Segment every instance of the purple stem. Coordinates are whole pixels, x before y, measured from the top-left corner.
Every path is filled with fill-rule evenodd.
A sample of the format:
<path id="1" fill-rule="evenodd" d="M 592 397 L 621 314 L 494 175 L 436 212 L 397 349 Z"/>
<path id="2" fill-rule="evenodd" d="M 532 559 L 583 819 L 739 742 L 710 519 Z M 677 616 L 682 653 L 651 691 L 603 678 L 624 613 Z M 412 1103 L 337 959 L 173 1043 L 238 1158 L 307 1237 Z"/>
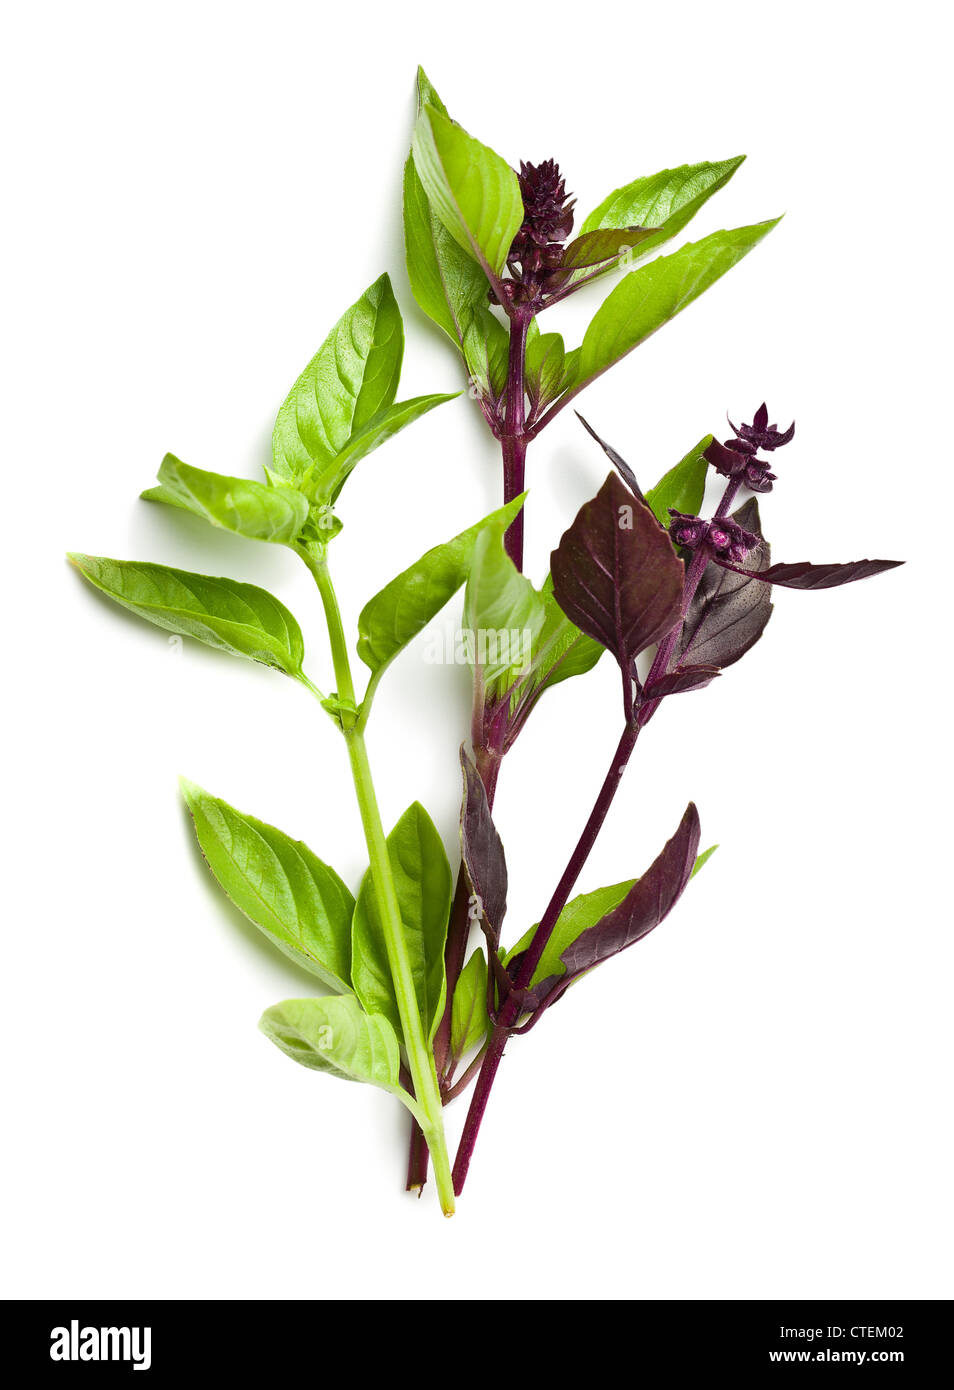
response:
<path id="1" fill-rule="evenodd" d="M 532 317 L 525 309 L 515 309 L 511 315 L 505 414 L 501 442 L 503 458 L 504 504 L 510 502 L 524 490 L 525 462 L 528 439 L 525 429 L 525 357 L 527 337 Z M 518 570 L 523 569 L 524 527 L 522 508 L 505 535 L 505 549 Z"/>
<path id="2" fill-rule="evenodd" d="M 638 737 L 639 725 L 629 722 L 623 732 L 595 803 L 583 831 L 549 903 L 514 981 L 512 994 L 503 1004 L 489 1042 L 467 1116 L 456 1158 L 453 1175 L 455 1192 L 459 1193 L 464 1185 L 479 1130 L 494 1081 L 511 1031 L 522 1013 L 518 992 L 528 987 L 557 921 L 582 870 L 609 810 Z"/>

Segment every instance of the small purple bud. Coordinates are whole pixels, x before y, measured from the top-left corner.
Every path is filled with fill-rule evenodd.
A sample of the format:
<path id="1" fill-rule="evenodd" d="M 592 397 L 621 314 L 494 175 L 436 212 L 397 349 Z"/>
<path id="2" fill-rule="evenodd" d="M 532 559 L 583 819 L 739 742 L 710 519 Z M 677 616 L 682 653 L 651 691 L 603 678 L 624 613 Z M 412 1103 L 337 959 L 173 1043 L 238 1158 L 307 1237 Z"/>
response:
<path id="1" fill-rule="evenodd" d="M 768 464 L 759 459 L 754 459 L 747 463 L 744 472 L 744 483 L 752 491 L 760 494 L 770 492 L 777 476 L 769 471 Z"/>
<path id="2" fill-rule="evenodd" d="M 670 526 L 670 535 L 675 545 L 695 550 L 704 537 L 708 528 L 708 523 L 697 516 L 682 513 L 673 508 L 669 508 L 669 512 L 672 519 Z"/>
<path id="3" fill-rule="evenodd" d="M 757 547 L 761 541 L 758 535 L 747 531 L 736 523 L 728 520 L 718 522 L 718 532 L 711 527 L 708 538 L 716 554 L 740 564 L 744 561 L 746 554 Z M 715 540 L 718 533 L 719 540 Z"/>

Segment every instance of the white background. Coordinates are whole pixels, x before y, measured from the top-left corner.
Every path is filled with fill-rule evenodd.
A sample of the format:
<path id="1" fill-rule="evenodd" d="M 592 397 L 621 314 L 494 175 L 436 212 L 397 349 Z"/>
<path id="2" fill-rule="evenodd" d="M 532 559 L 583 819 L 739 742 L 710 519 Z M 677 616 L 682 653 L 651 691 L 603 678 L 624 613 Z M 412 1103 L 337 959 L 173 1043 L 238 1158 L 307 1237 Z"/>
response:
<path id="1" fill-rule="evenodd" d="M 941 5 L 696 3 L 662 7 L 494 4 L 182 4 L 38 4 L 8 15 L 4 43 L 4 589 L 5 647 L 4 1293 L 26 1297 L 707 1298 L 950 1296 L 950 989 L 948 681 L 950 160 L 942 135 Z M 669 164 L 748 152 L 748 161 L 687 235 L 787 214 L 779 228 L 702 300 L 588 391 L 580 406 L 650 484 L 700 436 L 768 400 L 773 418 L 799 426 L 762 513 L 778 559 L 907 558 L 904 570 L 828 594 L 781 592 L 763 642 L 707 692 L 671 702 L 651 725 L 580 888 L 639 873 L 670 834 L 690 796 L 719 851 L 661 931 L 583 984 L 536 1032 L 510 1046 L 456 1219 L 402 1194 L 404 1116 L 381 1094 L 296 1069 L 255 1028 L 262 1008 L 311 984 L 226 906 L 198 858 L 176 792 L 177 773 L 305 839 L 355 885 L 365 863 L 341 745 L 303 690 L 273 672 L 186 645 L 100 601 L 63 561 L 68 548 L 224 573 L 276 589 L 302 621 L 315 681 L 331 685 L 316 597 L 296 559 L 136 500 L 167 449 L 200 467 L 259 477 L 277 405 L 338 314 L 387 268 L 408 324 L 403 396 L 461 385 L 456 356 L 412 303 L 403 268 L 399 188 L 420 61 L 458 119 L 510 159 L 558 157 L 584 214 L 612 187 Z M 496 505 L 498 462 L 475 407 L 465 398 L 434 413 L 363 463 L 346 490 L 334 562 L 347 621 L 396 570 Z M 510 940 L 536 919 L 572 846 L 616 740 L 617 682 L 609 663 L 548 696 L 504 769 L 497 806 L 511 869 Z M 454 850 L 458 743 L 467 726 L 467 675 L 426 664 L 418 642 L 383 684 L 370 742 L 386 821 L 420 797 Z M 568 410 L 530 453 L 529 571 L 542 580 L 550 547 L 607 468 Z M 598 292 L 551 322 L 577 342 Z"/>

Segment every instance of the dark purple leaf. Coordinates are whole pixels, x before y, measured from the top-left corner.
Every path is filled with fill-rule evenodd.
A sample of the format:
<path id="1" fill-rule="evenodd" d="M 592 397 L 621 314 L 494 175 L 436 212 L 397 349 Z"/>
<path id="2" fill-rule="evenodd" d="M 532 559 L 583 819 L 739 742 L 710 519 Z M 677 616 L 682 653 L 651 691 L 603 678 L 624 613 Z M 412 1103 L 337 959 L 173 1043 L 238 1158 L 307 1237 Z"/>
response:
<path id="1" fill-rule="evenodd" d="M 703 688 L 720 675 L 720 668 L 710 665 L 696 665 L 683 667 L 659 678 L 644 688 L 643 695 L 646 700 L 657 700 L 669 695 Z"/>
<path id="2" fill-rule="evenodd" d="M 620 474 L 624 481 L 638 499 L 649 507 L 649 504 L 638 484 L 634 472 L 621 456 L 596 433 L 585 418 L 578 412 L 574 412 L 587 431 L 603 450 L 607 457 Z"/>
<path id="3" fill-rule="evenodd" d="M 508 878 L 503 846 L 493 822 L 484 785 L 475 765 L 462 746 L 460 756 L 464 784 L 460 823 L 462 856 L 471 888 L 479 900 L 485 932 L 495 953 L 506 910 Z"/>
<path id="4" fill-rule="evenodd" d="M 696 859 L 700 836 L 699 818 L 695 805 L 690 803 L 676 832 L 646 873 L 638 879 L 621 903 L 593 926 L 583 931 L 560 956 L 569 976 L 577 976 L 640 940 L 663 920 L 678 900 L 690 879 Z"/>
<path id="5" fill-rule="evenodd" d="M 725 668 L 741 658 L 759 639 L 772 612 L 771 589 L 751 577 L 751 573 L 764 571 L 770 564 L 770 546 L 763 538 L 758 546 L 749 553 L 750 576 L 746 577 L 712 563 L 705 571 L 692 601 L 676 652 L 679 665 L 705 665 Z M 733 514 L 733 522 L 762 537 L 757 501 L 753 497 Z"/>
<path id="6" fill-rule="evenodd" d="M 613 652 L 625 673 L 630 673 L 635 656 L 670 631 L 679 620 L 684 580 L 684 567 L 667 536 L 648 507 L 635 498 L 614 473 L 609 475 L 596 497 L 582 507 L 551 557 L 553 592 L 562 610 L 580 629 Z"/>
<path id="7" fill-rule="evenodd" d="M 900 566 L 904 561 L 866 560 L 819 565 L 808 562 L 780 563 L 755 573 L 754 577 L 763 583 L 803 590 L 827 589 L 866 578 Z M 752 571 L 731 566 L 718 557 L 717 563 L 737 574 L 744 575 Z"/>

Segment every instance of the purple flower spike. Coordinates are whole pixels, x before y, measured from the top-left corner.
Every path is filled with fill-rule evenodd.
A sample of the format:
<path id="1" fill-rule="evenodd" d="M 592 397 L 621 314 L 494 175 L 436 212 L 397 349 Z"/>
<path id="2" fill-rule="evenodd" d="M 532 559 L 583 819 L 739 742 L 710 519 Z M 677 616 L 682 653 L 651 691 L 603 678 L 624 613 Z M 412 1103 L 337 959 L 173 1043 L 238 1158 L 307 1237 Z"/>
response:
<path id="1" fill-rule="evenodd" d="M 515 241 L 513 255 L 518 245 L 523 249 L 532 245 L 542 249 L 555 242 L 560 243 L 566 240 L 573 226 L 573 202 L 568 203 L 564 181 L 556 162 L 551 159 L 536 165 L 526 162 L 521 162 L 518 178 L 524 205 L 524 222 Z"/>
<path id="2" fill-rule="evenodd" d="M 508 252 L 508 264 L 513 280 L 505 283 L 508 305 L 527 304 L 537 311 L 542 306 L 547 288 L 554 279 L 559 280 L 565 250 L 564 243 L 572 230 L 574 202 L 568 200 L 558 163 L 551 159 L 536 165 L 521 161 L 518 178 L 524 209 L 524 220 Z"/>
<path id="3" fill-rule="evenodd" d="M 787 431 L 779 432 L 775 424 L 769 424 L 767 405 L 763 402 L 756 412 L 751 425 L 743 424 L 737 428 L 729 419 L 730 425 L 737 438 L 744 443 L 753 446 L 751 452 L 761 449 L 770 452 L 790 442 L 794 436 L 795 428 L 794 420 Z"/>

